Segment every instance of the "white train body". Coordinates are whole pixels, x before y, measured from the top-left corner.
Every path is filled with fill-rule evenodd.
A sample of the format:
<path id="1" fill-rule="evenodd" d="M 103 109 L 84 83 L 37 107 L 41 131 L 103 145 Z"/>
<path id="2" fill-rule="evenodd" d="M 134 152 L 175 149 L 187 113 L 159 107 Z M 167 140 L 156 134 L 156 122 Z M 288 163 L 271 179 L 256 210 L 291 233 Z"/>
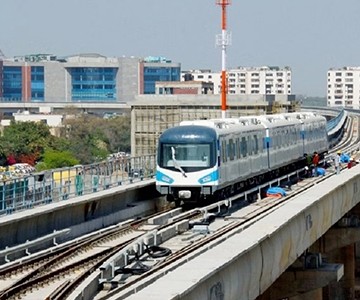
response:
<path id="1" fill-rule="evenodd" d="M 168 129 L 160 136 L 157 157 L 156 188 L 161 194 L 168 195 L 171 200 L 196 200 L 218 193 L 228 187 L 233 187 L 240 182 L 267 172 L 285 166 L 303 159 L 305 152 L 310 154 L 314 152 L 323 153 L 328 150 L 328 141 L 326 129 L 326 119 L 318 114 L 300 112 L 275 115 L 251 116 L 236 118 L 189 121 L 182 121 L 179 126 Z"/>

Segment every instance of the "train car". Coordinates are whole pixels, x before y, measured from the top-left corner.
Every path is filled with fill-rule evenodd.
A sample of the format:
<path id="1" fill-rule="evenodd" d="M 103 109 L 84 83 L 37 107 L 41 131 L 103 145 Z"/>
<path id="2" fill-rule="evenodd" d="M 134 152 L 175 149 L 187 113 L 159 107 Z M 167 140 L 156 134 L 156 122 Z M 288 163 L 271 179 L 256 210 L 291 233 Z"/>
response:
<path id="1" fill-rule="evenodd" d="M 167 196 L 168 201 L 174 201 L 178 204 L 182 200 L 186 202 L 196 202 L 210 198 L 221 199 L 238 191 L 244 182 L 303 160 L 305 153 L 325 153 L 328 149 L 328 145 L 326 129 L 326 118 L 310 113 L 288 113 L 286 114 L 255 116 L 247 116 L 236 118 L 184 121 L 178 126 L 168 129 L 160 136 L 158 145 L 157 154 L 156 188 L 162 194 Z"/>

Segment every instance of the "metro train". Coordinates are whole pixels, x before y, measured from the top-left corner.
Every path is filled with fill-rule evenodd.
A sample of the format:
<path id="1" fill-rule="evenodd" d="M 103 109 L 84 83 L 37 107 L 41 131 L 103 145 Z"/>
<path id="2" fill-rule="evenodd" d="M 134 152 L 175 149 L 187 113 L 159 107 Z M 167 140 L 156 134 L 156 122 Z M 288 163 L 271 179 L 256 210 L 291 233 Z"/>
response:
<path id="1" fill-rule="evenodd" d="M 175 201 L 176 205 L 182 202 L 199 202 L 210 198 L 222 199 L 236 192 L 246 183 L 265 174 L 272 174 L 292 164 L 304 163 L 304 155 L 317 152 L 321 155 L 328 151 L 329 145 L 326 127 L 326 117 L 308 112 L 290 113 L 232 118 L 186 121 L 182 121 L 179 126 L 165 130 L 159 138 L 157 153 L 156 188 L 161 195 L 166 195 L 168 201 Z"/>

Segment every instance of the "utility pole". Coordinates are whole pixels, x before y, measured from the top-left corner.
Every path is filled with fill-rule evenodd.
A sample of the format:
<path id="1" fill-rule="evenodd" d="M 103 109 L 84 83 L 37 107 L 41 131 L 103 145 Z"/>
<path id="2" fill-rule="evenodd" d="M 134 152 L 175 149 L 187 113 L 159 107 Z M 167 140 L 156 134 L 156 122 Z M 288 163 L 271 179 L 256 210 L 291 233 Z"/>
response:
<path id="1" fill-rule="evenodd" d="M 226 47 L 231 44 L 231 35 L 227 33 L 227 22 L 226 7 L 231 4 L 231 0 L 216 0 L 217 5 L 221 6 L 222 10 L 222 20 L 221 25 L 222 33 L 217 36 L 216 42 L 218 46 L 221 46 L 222 54 L 222 60 L 221 83 L 221 102 L 222 118 L 226 118 L 226 112 L 227 106 L 226 102 L 227 92 L 227 86 L 226 63 Z"/>

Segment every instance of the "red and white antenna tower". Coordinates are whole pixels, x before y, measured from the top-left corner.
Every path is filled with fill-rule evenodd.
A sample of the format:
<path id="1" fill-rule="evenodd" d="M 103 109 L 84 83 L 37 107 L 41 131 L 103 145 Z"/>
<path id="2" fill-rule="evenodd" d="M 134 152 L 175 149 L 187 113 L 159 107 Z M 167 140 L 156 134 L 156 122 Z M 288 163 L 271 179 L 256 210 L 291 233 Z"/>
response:
<path id="1" fill-rule="evenodd" d="M 226 105 L 227 87 L 226 64 L 226 47 L 231 44 L 231 35 L 227 33 L 227 20 L 226 7 L 231 4 L 231 0 L 216 0 L 216 4 L 221 6 L 222 10 L 222 33 L 217 35 L 216 42 L 218 46 L 221 46 L 222 52 L 222 65 L 221 80 L 222 78 L 221 87 L 221 102 L 222 118 L 226 118 L 226 111 L 227 103 Z"/>

